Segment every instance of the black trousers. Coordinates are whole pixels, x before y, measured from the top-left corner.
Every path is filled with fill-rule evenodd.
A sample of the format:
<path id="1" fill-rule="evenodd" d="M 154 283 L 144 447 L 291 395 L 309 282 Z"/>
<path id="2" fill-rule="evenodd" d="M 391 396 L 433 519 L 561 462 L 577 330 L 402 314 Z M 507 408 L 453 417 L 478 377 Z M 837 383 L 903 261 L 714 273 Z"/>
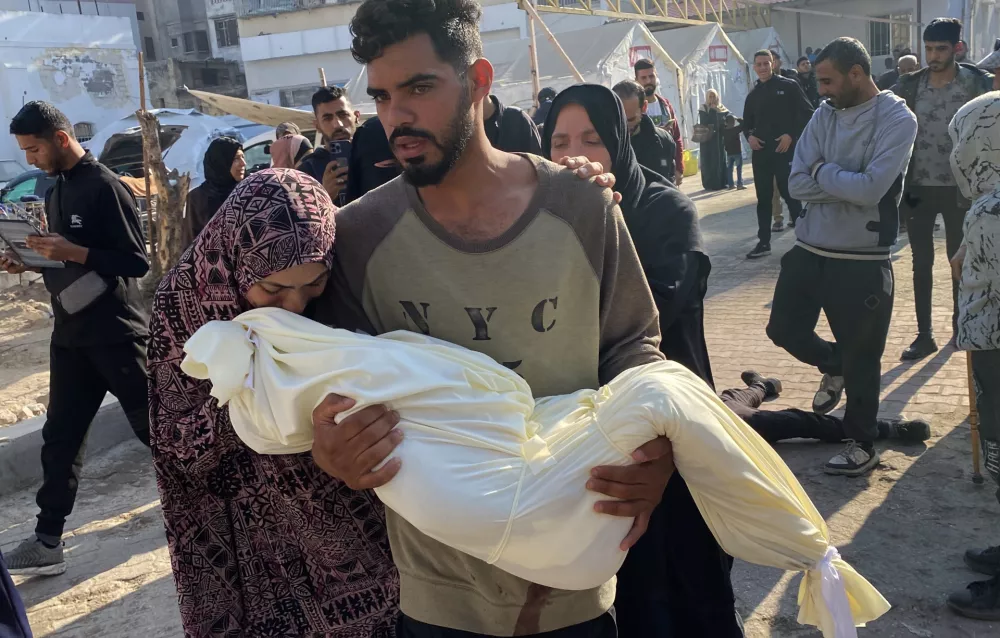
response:
<path id="1" fill-rule="evenodd" d="M 997 497 L 1000 502 L 1000 350 L 970 351 L 978 410 L 980 437 L 985 469 L 998 485 Z"/>
<path id="2" fill-rule="evenodd" d="M 790 221 L 794 221 L 803 215 L 801 203 L 791 197 L 788 188 L 788 183 L 794 151 L 794 146 L 785 153 L 775 153 L 773 143 L 762 150 L 752 152 L 752 164 L 754 175 L 754 182 L 757 198 L 758 238 L 761 243 L 771 244 L 772 203 L 775 181 L 782 197 L 788 205 Z"/>
<path id="3" fill-rule="evenodd" d="M 539 638 L 618 638 L 614 609 L 593 620 L 587 622 L 557 630 L 538 634 L 530 634 Z M 486 634 L 481 634 L 429 625 L 412 619 L 401 613 L 397 623 L 396 634 L 397 638 L 491 638 Z"/>
<path id="4" fill-rule="evenodd" d="M 959 204 L 957 187 L 908 187 L 904 202 L 904 212 L 909 218 L 907 230 L 913 257 L 914 294 L 919 333 L 933 335 L 932 308 L 932 298 L 934 278 L 933 268 L 935 260 L 934 226 L 937 215 L 941 214 L 945 224 L 947 258 L 951 259 L 960 247 L 964 236 L 964 219 L 968 208 Z M 952 323 L 953 333 L 957 331 L 958 310 L 957 306 L 958 282 L 949 277 L 952 281 L 953 310 Z"/>
<path id="5" fill-rule="evenodd" d="M 795 409 L 779 410 L 758 410 L 766 397 L 766 390 L 759 384 L 745 389 L 731 389 L 723 391 L 720 396 L 725 404 L 767 441 L 771 443 L 794 438 L 817 439 L 826 442 L 839 442 L 847 438 L 844 431 L 843 421 L 838 418 Z"/>
<path id="6" fill-rule="evenodd" d="M 891 320 L 894 297 L 893 268 L 890 260 L 868 261 L 837 259 L 820 256 L 796 245 L 783 257 L 767 331 L 769 339 L 800 361 L 817 367 L 822 373 L 844 377 L 847 400 L 844 428 L 847 437 L 864 442 L 876 441 L 878 435 L 877 420 L 880 392 L 881 361 Z M 828 342 L 818 336 L 815 331 L 821 309 L 825 313 L 836 342 Z"/>
<path id="7" fill-rule="evenodd" d="M 144 338 L 130 342 L 83 348 L 50 347 L 50 396 L 46 423 L 43 427 L 43 443 L 41 453 L 43 483 L 37 495 L 39 510 L 36 534 L 56 538 L 61 537 L 67 517 L 71 514 L 75 501 L 83 460 L 85 440 L 91 424 L 106 394 L 110 392 L 117 397 L 137 438 L 149 446 L 148 385 L 146 370 L 146 347 Z"/>

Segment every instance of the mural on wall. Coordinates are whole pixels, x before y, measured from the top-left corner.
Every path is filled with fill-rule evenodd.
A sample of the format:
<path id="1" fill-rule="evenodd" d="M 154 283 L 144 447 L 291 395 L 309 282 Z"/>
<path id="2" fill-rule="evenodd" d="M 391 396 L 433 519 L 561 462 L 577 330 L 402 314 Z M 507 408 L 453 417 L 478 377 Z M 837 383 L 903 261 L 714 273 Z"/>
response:
<path id="1" fill-rule="evenodd" d="M 87 50 L 68 48 L 49 48 L 34 60 L 28 69 L 38 73 L 40 81 L 54 103 L 64 102 L 86 93 L 96 106 L 108 108 L 126 107 L 132 102 L 123 50 Z"/>

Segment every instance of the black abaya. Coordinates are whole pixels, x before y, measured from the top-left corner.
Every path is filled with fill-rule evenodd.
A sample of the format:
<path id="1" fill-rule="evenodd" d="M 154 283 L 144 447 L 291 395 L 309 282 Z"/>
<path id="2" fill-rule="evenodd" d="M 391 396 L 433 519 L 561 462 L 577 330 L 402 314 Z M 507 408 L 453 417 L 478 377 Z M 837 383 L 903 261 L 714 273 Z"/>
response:
<path id="1" fill-rule="evenodd" d="M 726 177 L 727 156 L 724 141 L 725 117 L 729 112 L 703 106 L 699 113 L 699 123 L 710 128 L 714 132 L 710 140 L 700 143 L 699 160 L 702 184 L 705 190 L 721 190 L 726 188 L 728 181 Z"/>
<path id="2" fill-rule="evenodd" d="M 599 85 L 577 85 L 562 92 L 554 101 L 542 132 L 543 154 L 551 158 L 551 140 L 560 112 L 568 103 L 583 106 L 612 159 L 617 191 L 622 195 L 621 209 L 660 313 L 661 349 L 668 359 L 680 362 L 712 385 L 712 375 L 704 335 L 703 306 L 711 264 L 703 248 L 695 204 L 662 176 L 639 166 L 629 140 L 625 115 L 620 101 L 612 91 Z M 734 638 L 743 637 L 730 578 L 732 559 L 722 551 L 702 518 L 683 479 L 676 473 L 670 480 L 660 505 L 654 510 L 648 530 L 631 551 L 618 575 L 618 592 L 615 603 L 620 638 Z"/>

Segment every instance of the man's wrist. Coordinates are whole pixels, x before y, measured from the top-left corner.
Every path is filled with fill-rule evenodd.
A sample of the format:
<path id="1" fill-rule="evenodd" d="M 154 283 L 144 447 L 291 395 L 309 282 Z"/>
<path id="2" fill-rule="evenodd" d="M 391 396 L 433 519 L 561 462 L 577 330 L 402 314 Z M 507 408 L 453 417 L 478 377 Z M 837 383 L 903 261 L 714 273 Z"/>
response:
<path id="1" fill-rule="evenodd" d="M 86 247 L 75 245 L 71 255 L 69 261 L 77 263 L 81 265 L 85 265 L 89 254 L 89 249 Z"/>
<path id="2" fill-rule="evenodd" d="M 817 178 L 819 172 L 826 164 L 824 160 L 820 159 L 811 166 L 810 172 L 811 178 L 815 181 Z"/>

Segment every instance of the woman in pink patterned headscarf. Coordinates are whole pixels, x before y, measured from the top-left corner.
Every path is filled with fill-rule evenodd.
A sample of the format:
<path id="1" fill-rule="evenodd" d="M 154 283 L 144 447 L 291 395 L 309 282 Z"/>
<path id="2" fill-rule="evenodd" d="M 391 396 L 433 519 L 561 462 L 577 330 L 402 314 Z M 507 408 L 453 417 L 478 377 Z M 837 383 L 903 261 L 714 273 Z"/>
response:
<path id="1" fill-rule="evenodd" d="M 150 384 L 151 442 L 185 635 L 192 638 L 215 636 L 329 636 L 339 638 L 392 638 L 398 601 L 398 578 L 389 555 L 382 506 L 371 492 L 357 493 L 318 469 L 310 455 L 264 456 L 252 452 L 235 435 L 227 412 L 210 395 L 211 383 L 187 377 L 180 369 L 185 341 L 207 321 L 230 319 L 252 307 L 273 306 L 299 313 L 323 290 L 332 261 L 335 208 L 322 186 L 303 172 L 269 168 L 242 181 L 160 285 L 154 299 L 148 353 Z"/>

